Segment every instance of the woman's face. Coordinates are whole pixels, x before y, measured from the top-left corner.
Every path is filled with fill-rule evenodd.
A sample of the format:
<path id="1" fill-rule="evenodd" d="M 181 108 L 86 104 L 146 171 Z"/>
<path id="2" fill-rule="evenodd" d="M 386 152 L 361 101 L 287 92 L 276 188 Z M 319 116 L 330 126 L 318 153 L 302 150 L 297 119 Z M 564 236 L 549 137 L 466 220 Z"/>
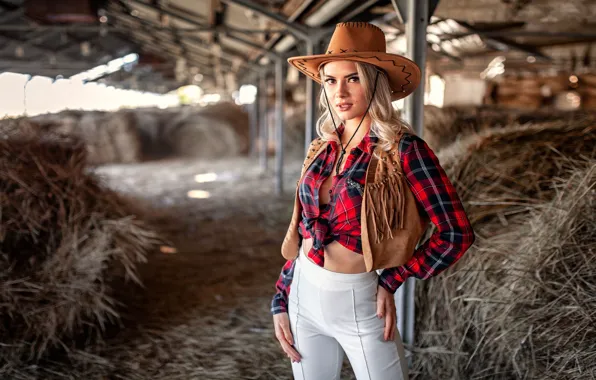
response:
<path id="1" fill-rule="evenodd" d="M 330 106 L 334 109 L 340 118 L 347 121 L 356 118 L 362 118 L 368 106 L 365 96 L 365 89 L 362 85 L 357 71 L 356 64 L 352 61 L 333 61 L 326 64 L 323 68 L 323 82 Z"/>

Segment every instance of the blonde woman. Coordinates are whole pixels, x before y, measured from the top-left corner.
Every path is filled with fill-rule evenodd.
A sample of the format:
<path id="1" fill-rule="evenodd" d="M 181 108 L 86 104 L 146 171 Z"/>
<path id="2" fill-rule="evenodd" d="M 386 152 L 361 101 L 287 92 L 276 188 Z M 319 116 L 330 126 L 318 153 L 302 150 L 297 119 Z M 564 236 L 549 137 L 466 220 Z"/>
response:
<path id="1" fill-rule="evenodd" d="M 413 62 L 401 56 L 385 53 L 385 36 L 379 28 L 369 23 L 338 23 L 325 54 L 290 58 L 288 62 L 322 85 L 320 101 L 324 111 L 317 125 L 318 138 L 311 143 L 297 187 L 293 215 L 281 249 L 287 261 L 281 271 L 271 308 L 276 336 L 283 350 L 291 360 L 295 380 L 324 380 L 339 379 L 343 359 L 346 354 L 358 380 L 384 380 L 407 379 L 408 371 L 402 342 L 396 327 L 395 292 L 408 277 L 426 279 L 438 274 L 459 259 L 476 239 L 460 199 L 431 148 L 399 119 L 390 102 L 412 94 L 420 80 L 420 70 Z M 426 241 L 416 247 L 430 221 L 436 225 L 437 231 Z"/>

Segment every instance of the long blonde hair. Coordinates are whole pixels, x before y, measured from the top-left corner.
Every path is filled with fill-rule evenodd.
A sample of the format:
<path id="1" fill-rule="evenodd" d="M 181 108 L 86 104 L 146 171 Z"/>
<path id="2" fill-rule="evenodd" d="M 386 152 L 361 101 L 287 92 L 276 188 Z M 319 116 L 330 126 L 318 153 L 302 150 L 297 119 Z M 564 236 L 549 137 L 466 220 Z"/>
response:
<path id="1" fill-rule="evenodd" d="M 359 62 L 354 62 L 356 66 L 360 82 L 365 88 L 365 96 L 368 105 L 373 94 L 375 78 L 379 71 L 376 91 L 368 112 L 372 120 L 371 129 L 378 137 L 377 145 L 384 151 L 388 151 L 395 145 L 397 135 L 401 133 L 404 129 L 413 134 L 411 127 L 404 121 L 400 119 L 398 111 L 393 108 L 391 101 L 391 91 L 388 79 L 385 73 L 371 64 Z M 322 114 L 317 121 L 317 133 L 323 140 L 340 142 L 335 134 L 335 130 L 331 116 L 332 115 L 337 125 L 343 122 L 336 113 L 333 108 L 329 109 L 325 98 L 324 87 L 324 78 L 323 67 L 321 67 L 320 74 L 323 79 L 323 84 L 321 88 L 319 104 L 322 110 Z"/>

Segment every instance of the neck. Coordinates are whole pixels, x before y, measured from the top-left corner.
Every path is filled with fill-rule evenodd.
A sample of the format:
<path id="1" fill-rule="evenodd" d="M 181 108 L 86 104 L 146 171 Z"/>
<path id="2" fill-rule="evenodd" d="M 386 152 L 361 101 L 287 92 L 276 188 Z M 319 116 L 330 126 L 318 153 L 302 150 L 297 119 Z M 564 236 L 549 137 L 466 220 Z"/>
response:
<path id="1" fill-rule="evenodd" d="M 357 128 L 358 130 L 350 144 L 358 144 L 367 133 L 369 132 L 372 120 L 371 121 L 370 115 L 367 114 L 363 121 L 361 116 L 348 120 L 344 120 L 344 130 L 341 137 L 342 144 L 346 144 L 350 139 L 356 130 Z M 362 123 L 358 129 L 361 119 Z"/>

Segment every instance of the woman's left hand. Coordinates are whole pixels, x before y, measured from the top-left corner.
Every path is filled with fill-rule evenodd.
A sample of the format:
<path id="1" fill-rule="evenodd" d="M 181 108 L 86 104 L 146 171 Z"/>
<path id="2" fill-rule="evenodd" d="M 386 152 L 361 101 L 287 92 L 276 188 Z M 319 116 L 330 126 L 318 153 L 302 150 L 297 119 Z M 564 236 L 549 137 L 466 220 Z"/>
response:
<path id="1" fill-rule="evenodd" d="M 387 340 L 394 340 L 395 336 L 396 322 L 396 308 L 395 304 L 394 295 L 388 292 L 386 289 L 379 285 L 377 291 L 377 316 L 380 318 L 385 318 L 384 338 L 387 342 Z"/>

